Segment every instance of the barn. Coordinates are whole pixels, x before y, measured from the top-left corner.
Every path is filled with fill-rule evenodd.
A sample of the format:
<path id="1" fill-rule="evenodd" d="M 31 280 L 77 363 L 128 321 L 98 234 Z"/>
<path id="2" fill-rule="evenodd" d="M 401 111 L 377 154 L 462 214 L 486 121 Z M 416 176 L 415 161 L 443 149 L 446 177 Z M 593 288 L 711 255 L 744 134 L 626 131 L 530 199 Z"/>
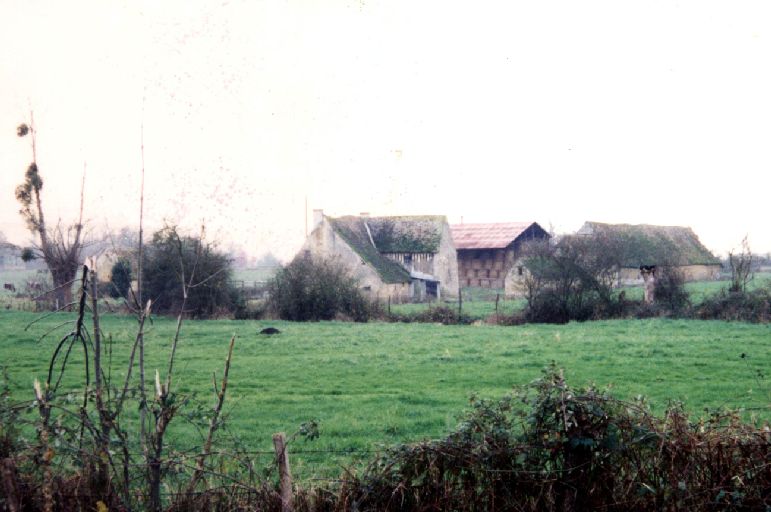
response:
<path id="1" fill-rule="evenodd" d="M 314 210 L 314 225 L 301 251 L 303 254 L 337 259 L 349 268 L 352 275 L 358 279 L 363 290 L 372 297 L 384 300 L 389 298 L 394 301 L 420 301 L 456 296 L 458 289 L 458 269 L 455 249 L 446 217 L 441 215 L 375 217 L 364 213 L 357 216 L 332 217 L 324 215 L 322 210 Z"/>
<path id="2" fill-rule="evenodd" d="M 577 235 L 604 235 L 622 242 L 623 250 L 622 267 L 619 272 L 619 284 L 633 284 L 642 282 L 640 266 L 672 266 L 681 271 L 686 281 L 714 280 L 718 278 L 722 267 L 720 262 L 701 242 L 691 228 L 679 226 L 662 226 L 642 224 L 638 225 L 622 224 L 610 224 L 588 221 L 578 230 Z"/>
<path id="3" fill-rule="evenodd" d="M 488 223 L 456 224 L 451 226 L 452 237 L 457 251 L 458 268 L 460 285 L 464 287 L 503 288 L 505 278 L 518 258 L 522 244 L 527 241 L 549 238 L 549 234 L 536 222 L 508 222 L 506 223 Z"/>

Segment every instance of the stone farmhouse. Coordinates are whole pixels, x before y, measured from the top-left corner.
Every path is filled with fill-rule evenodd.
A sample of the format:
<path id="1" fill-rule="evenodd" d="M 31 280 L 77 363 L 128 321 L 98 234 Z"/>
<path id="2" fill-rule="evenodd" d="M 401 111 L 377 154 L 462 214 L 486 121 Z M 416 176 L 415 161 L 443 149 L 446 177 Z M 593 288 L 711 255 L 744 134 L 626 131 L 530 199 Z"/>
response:
<path id="1" fill-rule="evenodd" d="M 549 238 L 549 234 L 536 222 L 511 222 L 507 223 L 457 224 L 451 226 L 452 237 L 457 251 L 459 277 L 460 285 L 464 287 L 504 288 L 504 282 L 508 273 L 512 271 L 519 256 L 521 246 L 526 241 Z"/>
<path id="2" fill-rule="evenodd" d="M 18 270 L 27 268 L 27 265 L 23 261 L 21 257 L 22 252 L 21 248 L 13 244 L 6 242 L 0 242 L 0 269 L 7 270 Z"/>
<path id="3" fill-rule="evenodd" d="M 644 281 L 640 267 L 663 266 L 674 266 L 681 271 L 686 281 L 710 280 L 718 278 L 721 270 L 721 263 L 699 240 L 697 235 L 689 227 L 648 225 L 610 224 L 595 222 L 587 222 L 578 230 L 577 235 L 607 235 L 623 242 L 624 251 L 622 267 L 619 271 L 619 284 L 638 284 Z"/>
<path id="4" fill-rule="evenodd" d="M 426 300 L 458 296 L 458 265 L 449 225 L 445 216 L 414 216 L 372 217 L 365 213 L 355 216 L 331 217 L 324 215 L 322 210 L 314 210 L 314 225 L 301 251 L 300 255 L 328 257 L 336 259 L 346 265 L 365 291 L 373 298 L 397 302 Z"/>

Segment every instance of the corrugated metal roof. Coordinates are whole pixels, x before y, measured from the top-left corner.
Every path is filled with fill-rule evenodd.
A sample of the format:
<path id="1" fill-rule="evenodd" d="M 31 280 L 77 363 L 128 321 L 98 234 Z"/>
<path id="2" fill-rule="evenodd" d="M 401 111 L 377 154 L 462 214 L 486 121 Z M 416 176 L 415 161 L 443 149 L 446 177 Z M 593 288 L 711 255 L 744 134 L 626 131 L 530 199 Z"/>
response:
<path id="1" fill-rule="evenodd" d="M 510 222 L 508 223 L 479 223 L 451 225 L 450 227 L 452 236 L 456 249 L 501 249 L 506 247 L 531 226 L 537 223 L 532 222 Z"/>

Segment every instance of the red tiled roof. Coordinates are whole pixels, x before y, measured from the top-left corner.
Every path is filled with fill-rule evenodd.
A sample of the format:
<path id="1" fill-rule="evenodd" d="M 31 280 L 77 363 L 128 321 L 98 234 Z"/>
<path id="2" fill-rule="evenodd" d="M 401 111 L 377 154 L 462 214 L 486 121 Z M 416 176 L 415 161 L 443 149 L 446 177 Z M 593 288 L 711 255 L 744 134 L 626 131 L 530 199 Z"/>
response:
<path id="1" fill-rule="evenodd" d="M 534 222 L 512 222 L 508 223 L 489 223 L 467 224 L 458 224 L 450 226 L 452 236 L 456 249 L 498 249 L 505 248 L 531 226 L 535 224 Z"/>

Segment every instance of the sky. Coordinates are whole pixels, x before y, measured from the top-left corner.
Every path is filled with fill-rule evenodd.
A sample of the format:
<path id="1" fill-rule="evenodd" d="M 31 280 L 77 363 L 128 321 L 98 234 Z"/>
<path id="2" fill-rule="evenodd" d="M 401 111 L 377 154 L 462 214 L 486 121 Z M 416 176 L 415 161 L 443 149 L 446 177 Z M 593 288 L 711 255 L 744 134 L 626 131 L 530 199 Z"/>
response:
<path id="1" fill-rule="evenodd" d="M 73 220 L 77 213 L 80 183 L 85 169 L 85 214 L 94 230 L 138 226 L 141 173 L 144 156 L 146 228 L 151 230 L 169 222 L 195 232 L 205 222 L 209 239 L 258 255 L 270 251 L 286 260 L 301 246 L 313 208 L 334 216 L 369 212 L 373 215 L 445 214 L 451 223 L 533 221 L 558 233 L 576 231 L 584 221 L 690 226 L 716 255 L 738 247 L 745 234 L 755 252 L 771 252 L 771 232 L 768 227 L 771 170 L 771 5 L 766 1 L 608 1 L 470 2 L 397 0 L 321 1 L 24 1 L 0 0 L 0 229 L 12 242 L 29 242 L 13 193 L 32 157 L 28 138 L 17 138 L 15 128 L 34 112 L 39 170 L 44 180 L 43 202 L 49 219 Z"/>

